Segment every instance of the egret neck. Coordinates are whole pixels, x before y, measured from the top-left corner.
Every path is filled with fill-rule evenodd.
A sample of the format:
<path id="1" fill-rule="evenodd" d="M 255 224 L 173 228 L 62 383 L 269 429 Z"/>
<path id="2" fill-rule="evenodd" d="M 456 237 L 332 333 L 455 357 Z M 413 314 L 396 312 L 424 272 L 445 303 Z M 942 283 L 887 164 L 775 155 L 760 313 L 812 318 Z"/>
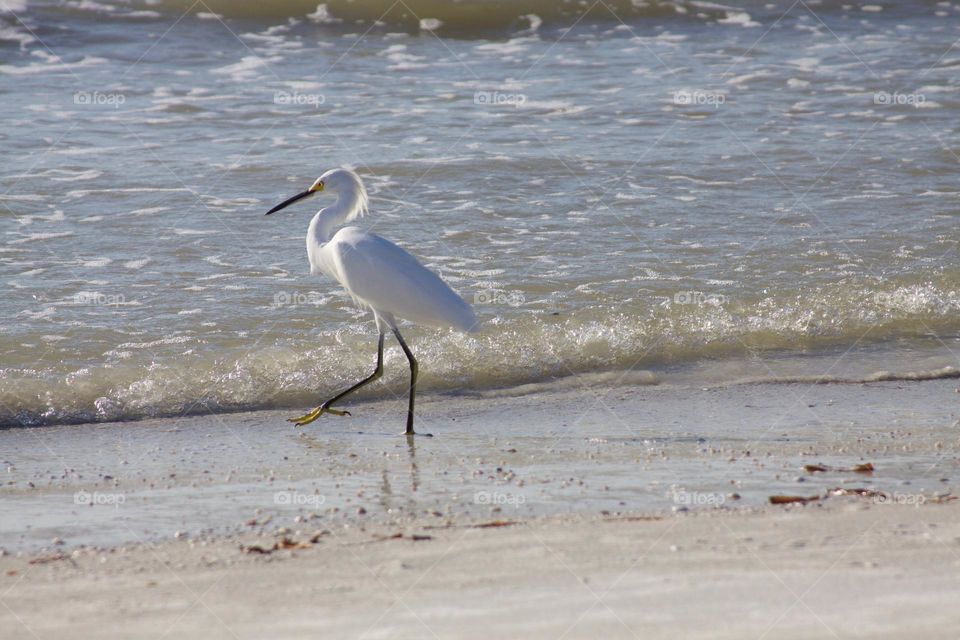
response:
<path id="1" fill-rule="evenodd" d="M 339 187 L 337 201 L 331 206 L 321 209 L 311 220 L 306 238 L 306 246 L 312 274 L 321 273 L 332 274 L 331 265 L 327 264 L 329 256 L 324 256 L 320 249 L 329 242 L 333 235 L 339 227 L 363 214 L 366 206 L 366 193 L 361 189 L 350 188 L 351 184 Z"/>
<path id="2" fill-rule="evenodd" d="M 312 219 L 309 228 L 309 234 L 308 238 L 318 245 L 326 244 L 330 239 L 337 228 L 361 214 L 364 205 L 362 195 L 353 189 L 343 188 L 339 191 L 337 201 L 331 206 L 320 210 Z"/>

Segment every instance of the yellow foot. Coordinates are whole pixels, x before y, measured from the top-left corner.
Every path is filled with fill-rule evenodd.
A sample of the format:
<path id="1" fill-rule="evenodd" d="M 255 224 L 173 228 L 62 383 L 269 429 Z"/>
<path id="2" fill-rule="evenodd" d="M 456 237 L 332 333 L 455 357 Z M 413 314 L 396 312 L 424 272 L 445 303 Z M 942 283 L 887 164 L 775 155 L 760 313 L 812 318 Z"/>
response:
<path id="1" fill-rule="evenodd" d="M 327 413 L 339 416 L 347 416 L 351 415 L 349 411 L 334 409 L 321 405 L 305 415 L 293 418 L 289 418 L 288 421 L 293 423 L 297 426 L 304 426 L 311 423 L 319 418 L 323 413 Z"/>

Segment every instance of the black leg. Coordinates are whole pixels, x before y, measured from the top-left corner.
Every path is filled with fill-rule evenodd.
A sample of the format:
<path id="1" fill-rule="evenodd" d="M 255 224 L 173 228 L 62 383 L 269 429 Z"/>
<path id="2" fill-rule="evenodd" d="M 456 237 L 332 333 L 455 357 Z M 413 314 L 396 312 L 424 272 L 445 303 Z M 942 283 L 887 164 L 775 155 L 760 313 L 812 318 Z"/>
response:
<path id="1" fill-rule="evenodd" d="M 413 427 L 414 418 L 415 390 L 418 372 L 418 364 L 413 354 L 403 339 L 397 328 L 392 328 L 395 335 L 409 362 L 411 374 L 407 422 L 405 434 L 409 436 L 415 434 Z"/>
<path id="2" fill-rule="evenodd" d="M 343 398 L 382 376 L 383 370 L 383 362 L 384 334 L 380 332 L 379 336 L 377 365 L 375 370 L 371 375 L 344 391 L 325 402 L 324 406 L 328 407 Z"/>
<path id="3" fill-rule="evenodd" d="M 348 389 L 338 394 L 304 416 L 289 419 L 288 421 L 293 422 L 298 426 L 303 426 L 312 422 L 324 413 L 331 413 L 337 415 L 351 415 L 346 411 L 340 411 L 330 408 L 333 403 L 338 401 L 357 390 L 381 377 L 383 372 L 383 363 L 384 333 L 379 333 L 377 365 L 375 370 L 371 375 L 352 386 Z"/>

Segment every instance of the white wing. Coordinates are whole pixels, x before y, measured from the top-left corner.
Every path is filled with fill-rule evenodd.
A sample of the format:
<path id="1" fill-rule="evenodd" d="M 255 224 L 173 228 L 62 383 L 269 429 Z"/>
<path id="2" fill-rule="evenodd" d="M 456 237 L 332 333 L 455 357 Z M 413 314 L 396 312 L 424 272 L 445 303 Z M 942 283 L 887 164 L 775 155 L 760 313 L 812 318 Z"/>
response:
<path id="1" fill-rule="evenodd" d="M 421 324 L 471 331 L 478 327 L 473 309 L 438 276 L 419 263 L 411 254 L 386 239 L 355 227 L 346 227 L 337 232 L 321 250 L 330 275 L 340 281 L 350 294 L 377 310 Z"/>

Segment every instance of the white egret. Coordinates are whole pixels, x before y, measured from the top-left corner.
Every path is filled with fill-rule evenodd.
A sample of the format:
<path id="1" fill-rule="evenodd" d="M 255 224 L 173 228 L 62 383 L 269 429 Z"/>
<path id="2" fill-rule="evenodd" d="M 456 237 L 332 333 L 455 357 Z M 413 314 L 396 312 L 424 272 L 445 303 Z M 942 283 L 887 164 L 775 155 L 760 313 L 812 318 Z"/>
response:
<path id="1" fill-rule="evenodd" d="M 318 192 L 330 191 L 337 194 L 337 201 L 331 206 L 320 210 L 310 222 L 306 238 L 306 246 L 312 274 L 324 274 L 339 282 L 356 301 L 372 310 L 379 333 L 376 370 L 368 377 L 323 403 L 307 414 L 289 420 L 299 426 L 309 424 L 325 413 L 343 416 L 350 412 L 331 408 L 333 404 L 382 376 L 384 338 L 387 328 L 394 333 L 409 362 L 410 374 L 409 402 L 405 435 L 413 435 L 415 391 L 419 365 L 397 328 L 397 319 L 402 318 L 425 325 L 471 331 L 477 330 L 477 321 L 470 305 L 447 285 L 442 279 L 419 263 L 415 257 L 397 245 L 377 235 L 352 226 L 337 228 L 365 214 L 368 207 L 368 195 L 357 173 L 344 169 L 333 169 L 318 177 L 308 189 L 290 198 L 268 211 L 269 215 Z"/>

